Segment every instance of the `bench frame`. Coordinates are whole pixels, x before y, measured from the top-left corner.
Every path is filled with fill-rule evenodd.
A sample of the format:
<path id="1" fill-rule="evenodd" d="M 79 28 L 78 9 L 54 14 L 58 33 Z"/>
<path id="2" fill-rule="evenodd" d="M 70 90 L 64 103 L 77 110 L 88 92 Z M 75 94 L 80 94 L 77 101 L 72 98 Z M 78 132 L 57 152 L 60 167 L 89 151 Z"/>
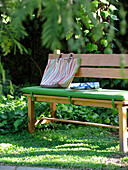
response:
<path id="1" fill-rule="evenodd" d="M 39 120 L 35 121 L 35 108 L 33 99 L 32 99 L 30 94 L 23 94 L 28 97 L 28 115 L 29 119 L 28 124 L 28 131 L 32 134 L 35 130 L 35 124 L 36 124 L 44 120 L 51 121 L 56 121 L 72 123 L 76 123 L 80 124 L 98 126 L 112 128 L 119 129 L 119 133 L 120 151 L 127 152 L 128 152 L 127 143 L 128 136 L 127 127 L 127 116 L 128 100 L 124 101 L 114 101 L 114 106 L 118 109 L 119 117 L 119 127 L 110 125 L 102 124 L 87 122 L 68 120 L 60 119 L 56 119 L 55 117 L 56 107 L 56 103 L 59 103 L 70 104 L 68 97 L 58 96 L 53 96 L 41 95 L 33 94 L 33 96 L 37 102 L 50 102 L 51 118 L 46 118 L 44 117 Z M 108 78 L 118 78 L 122 79 L 122 74 L 121 72 L 122 70 L 125 76 L 123 78 L 128 79 L 128 55 L 126 54 L 124 58 L 125 64 L 125 68 L 123 68 L 123 70 L 120 69 L 121 55 L 122 54 L 82 54 L 80 55 L 82 62 L 81 60 L 81 65 L 79 70 L 77 74 L 74 76 L 79 77 L 87 77 Z M 71 98 L 73 104 L 76 105 L 82 105 L 99 107 L 114 108 L 111 100 L 88 99 L 82 98 Z M 50 54 L 48 58 L 53 58 L 58 57 L 54 54 Z M 64 54 L 64 57 L 68 56 L 70 54 Z M 77 57 L 77 54 L 73 55 Z"/>

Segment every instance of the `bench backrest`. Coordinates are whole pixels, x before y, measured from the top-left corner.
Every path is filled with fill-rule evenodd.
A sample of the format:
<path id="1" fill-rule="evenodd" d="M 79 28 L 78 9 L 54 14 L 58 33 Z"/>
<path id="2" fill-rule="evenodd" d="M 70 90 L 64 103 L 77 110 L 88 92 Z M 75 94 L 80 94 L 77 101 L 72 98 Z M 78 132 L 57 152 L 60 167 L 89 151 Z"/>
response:
<path id="1" fill-rule="evenodd" d="M 122 58 L 121 56 L 122 54 L 80 54 L 79 55 L 81 58 L 81 64 L 78 73 L 74 76 L 77 77 L 82 77 L 99 78 L 111 78 L 124 79 L 128 79 L 128 54 L 124 54 L 124 60 L 120 59 Z M 54 54 L 49 54 L 49 58 L 56 58 L 59 56 Z M 124 62 L 124 68 L 121 68 L 121 62 Z M 63 54 L 63 56 L 64 58 L 70 55 L 68 54 Z M 77 58 L 78 54 L 74 54 L 75 58 L 76 56 Z"/>

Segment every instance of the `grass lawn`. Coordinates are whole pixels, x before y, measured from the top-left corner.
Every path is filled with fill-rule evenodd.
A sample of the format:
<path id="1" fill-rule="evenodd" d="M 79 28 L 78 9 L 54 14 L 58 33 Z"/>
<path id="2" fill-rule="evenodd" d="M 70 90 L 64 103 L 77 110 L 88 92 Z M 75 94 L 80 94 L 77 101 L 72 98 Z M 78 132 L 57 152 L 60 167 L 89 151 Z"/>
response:
<path id="1" fill-rule="evenodd" d="M 30 166 L 49 167 L 54 168 L 54 167 L 58 168 L 75 169 L 99 169 L 97 170 L 104 169 L 128 169 L 127 162 L 128 164 L 128 154 L 124 154 L 118 151 L 119 149 L 119 142 L 118 135 L 100 127 L 82 126 L 78 125 L 78 127 L 70 130 L 53 130 L 37 131 L 33 134 L 29 134 L 26 130 L 20 133 L 1 135 L 0 138 L 0 165 L 15 165 Z"/>

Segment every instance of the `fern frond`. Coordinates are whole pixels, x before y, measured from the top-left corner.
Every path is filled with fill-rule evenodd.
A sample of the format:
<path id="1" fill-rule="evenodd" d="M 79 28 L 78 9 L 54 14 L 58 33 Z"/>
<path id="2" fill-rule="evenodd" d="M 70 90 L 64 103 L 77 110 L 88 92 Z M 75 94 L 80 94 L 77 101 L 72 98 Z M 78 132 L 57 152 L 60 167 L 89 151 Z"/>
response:
<path id="1" fill-rule="evenodd" d="M 45 47 L 49 47 L 53 50 L 59 48 L 60 48 L 60 39 L 59 39 L 61 35 L 60 34 L 61 29 L 59 23 L 58 25 L 59 11 L 59 4 L 54 0 L 50 0 L 46 2 L 45 7 L 42 14 L 43 15 L 42 20 L 44 22 L 43 26 L 42 37 L 43 45 L 47 46 Z"/>

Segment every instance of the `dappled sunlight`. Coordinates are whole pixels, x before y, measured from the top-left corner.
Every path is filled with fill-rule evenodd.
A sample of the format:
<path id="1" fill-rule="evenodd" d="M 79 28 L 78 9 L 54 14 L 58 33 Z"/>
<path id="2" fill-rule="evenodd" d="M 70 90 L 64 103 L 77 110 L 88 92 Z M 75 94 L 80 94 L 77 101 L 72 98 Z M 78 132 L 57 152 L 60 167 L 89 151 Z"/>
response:
<path id="1" fill-rule="evenodd" d="M 109 132 L 105 130 L 100 128 L 88 127 L 82 127 L 72 130 L 49 130 L 36 132 L 35 134 L 29 134 L 28 132 L 24 132 L 20 134 L 16 135 L 11 135 L 5 136 L 4 140 L 0 136 L 0 141 L 3 140 L 0 145 L 2 149 L 0 152 L 1 154 L 0 159 L 0 163 L 15 165 L 38 166 L 46 166 L 50 167 L 50 166 L 54 167 L 54 165 L 60 167 L 78 168 L 82 166 L 84 170 L 87 167 L 105 167 L 108 162 L 109 166 L 109 161 L 115 153 L 119 154 L 118 150 L 119 148 L 119 142 L 117 142 L 117 136 L 111 136 Z M 117 167 L 116 163 L 114 166 Z"/>
<path id="2" fill-rule="evenodd" d="M 12 144 L 8 143 L 1 143 L 0 145 L 0 149 L 2 149 L 12 146 Z"/>

